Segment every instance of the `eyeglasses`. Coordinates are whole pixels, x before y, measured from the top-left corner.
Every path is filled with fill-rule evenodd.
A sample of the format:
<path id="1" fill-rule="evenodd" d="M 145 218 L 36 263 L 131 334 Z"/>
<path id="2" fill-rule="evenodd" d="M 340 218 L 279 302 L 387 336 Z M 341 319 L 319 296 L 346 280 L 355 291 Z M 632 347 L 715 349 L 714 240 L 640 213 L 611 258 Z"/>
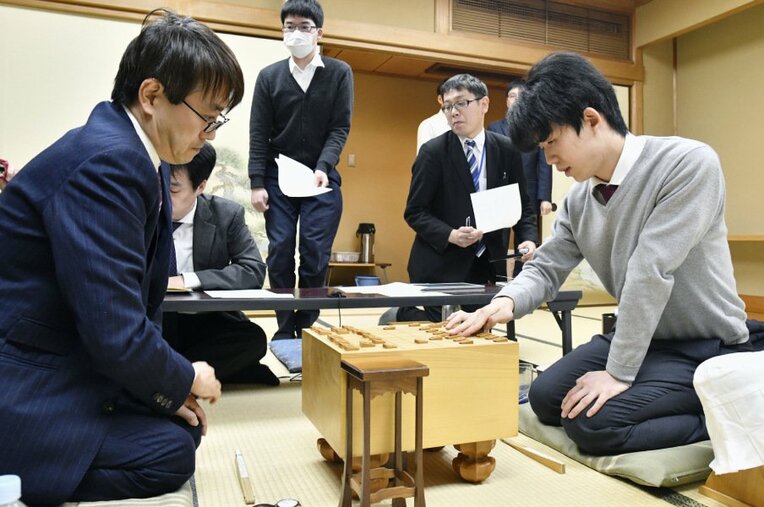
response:
<path id="1" fill-rule="evenodd" d="M 197 111 L 190 105 L 184 100 L 182 102 L 190 109 L 200 118 L 206 123 L 206 125 L 203 130 L 204 133 L 210 133 L 216 130 L 229 121 L 227 117 L 221 113 L 219 116 L 221 119 L 219 120 L 215 119 L 211 120 L 207 117 L 201 114 Z"/>
<path id="2" fill-rule="evenodd" d="M 475 102 L 480 100 L 485 97 L 477 97 L 477 98 L 466 100 L 460 100 L 452 104 L 444 104 L 441 109 L 445 114 L 450 114 L 454 108 L 459 112 L 461 112 L 468 107 L 470 103 Z"/>
<path id="3" fill-rule="evenodd" d="M 317 29 L 317 26 L 313 25 L 305 24 L 299 25 L 287 25 L 282 27 L 282 32 L 287 33 L 292 33 L 296 30 L 303 33 L 310 33 Z"/>
<path id="4" fill-rule="evenodd" d="M 301 503 L 295 499 L 283 499 L 273 504 L 263 503 L 257 504 L 253 507 L 301 507 Z"/>

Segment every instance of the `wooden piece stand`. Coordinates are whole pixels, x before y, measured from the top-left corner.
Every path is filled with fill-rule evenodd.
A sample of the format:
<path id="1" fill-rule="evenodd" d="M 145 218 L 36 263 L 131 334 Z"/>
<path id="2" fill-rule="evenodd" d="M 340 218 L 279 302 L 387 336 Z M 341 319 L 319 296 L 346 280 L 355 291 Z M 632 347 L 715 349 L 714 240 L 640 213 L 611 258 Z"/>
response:
<path id="1" fill-rule="evenodd" d="M 303 329 L 303 369 L 302 410 L 323 437 L 319 442 L 319 449 L 325 458 L 333 460 L 335 455 L 346 457 L 348 421 L 352 421 L 353 449 L 362 449 L 362 400 L 360 392 L 354 392 L 353 419 L 347 417 L 347 379 L 340 362 L 363 357 L 406 359 L 428 365 L 430 374 L 424 381 L 427 396 L 423 403 L 423 447 L 427 449 L 458 444 L 462 458 L 455 458 L 454 469 L 464 481 L 480 482 L 489 476 L 494 466 L 493 458 L 488 455 L 496 439 L 516 436 L 518 428 L 518 344 L 510 341 L 492 341 L 490 336 L 473 336 L 468 344 L 453 341 L 427 332 L 428 323 L 416 327 L 408 324 L 380 327 L 338 330 L 337 335 L 358 346 L 358 350 L 346 350 L 333 341 L 325 329 Z M 373 416 L 371 423 L 370 454 L 383 456 L 394 451 L 393 430 L 395 399 L 392 393 L 376 395 L 370 405 Z M 402 399 L 402 449 L 407 452 L 415 448 L 413 425 L 415 409 L 412 397 Z M 383 338 L 385 342 L 367 346 L 359 346 L 364 337 L 357 332 L 362 332 Z M 427 343 L 416 343 L 424 337 L 430 337 Z"/>
<path id="2" fill-rule="evenodd" d="M 358 357 L 351 360 L 342 360 L 341 367 L 347 374 L 346 416 L 347 420 L 346 453 L 341 497 L 339 507 L 351 507 L 353 491 L 357 494 L 363 507 L 389 499 L 393 499 L 392 506 L 405 507 L 405 498 L 415 497 L 415 507 L 425 507 L 422 450 L 422 431 L 423 405 L 422 378 L 430 374 L 427 366 L 410 360 L 391 358 L 370 358 Z M 382 467 L 372 468 L 370 451 L 371 401 L 375 396 L 390 392 L 395 393 L 395 434 L 394 469 Z M 401 446 L 402 393 L 414 394 L 416 407 L 415 428 L 415 448 L 416 470 L 414 479 L 403 467 L 403 454 Z M 361 391 L 363 402 L 363 448 L 360 474 L 353 474 L 353 390 Z M 371 480 L 381 481 L 383 486 L 372 493 Z M 394 482 L 394 486 L 386 487 L 391 478 Z"/>

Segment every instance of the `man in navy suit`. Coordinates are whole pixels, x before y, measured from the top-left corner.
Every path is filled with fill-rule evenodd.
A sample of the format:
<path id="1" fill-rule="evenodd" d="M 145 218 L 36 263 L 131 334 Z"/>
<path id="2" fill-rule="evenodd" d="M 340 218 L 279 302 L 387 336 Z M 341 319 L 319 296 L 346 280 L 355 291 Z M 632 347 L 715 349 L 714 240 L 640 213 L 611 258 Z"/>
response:
<path id="1" fill-rule="evenodd" d="M 122 57 L 110 102 L 98 103 L 84 126 L 70 131 L 31 161 L 0 195 L 0 374 L 4 390 L 0 402 L 0 474 L 13 473 L 22 476 L 24 502 L 34 504 L 59 504 L 63 502 L 156 496 L 176 489 L 193 475 L 195 450 L 207 424 L 197 399 L 217 401 L 221 388 L 212 368 L 204 362 L 190 363 L 161 339 L 161 304 L 166 290 L 169 261 L 171 206 L 168 175 L 159 171 L 160 159 L 172 163 L 188 163 L 225 120 L 223 114 L 241 101 L 244 77 L 232 52 L 210 29 L 194 20 L 163 11 L 156 20 L 151 13 Z"/>
<path id="2" fill-rule="evenodd" d="M 266 267 L 244 219 L 244 207 L 223 197 L 203 194 L 216 161 L 216 153 L 211 144 L 206 142 L 199 154 L 189 164 L 171 165 L 171 180 L 170 189 L 173 206 L 173 237 L 175 259 L 170 259 L 169 288 L 204 290 L 258 289 L 263 287 Z M 217 377 L 224 383 L 260 383 L 279 386 L 279 380 L 266 365 L 258 363 L 267 351 L 267 340 L 262 328 L 250 320 L 240 311 L 193 313 L 165 313 L 163 320 L 163 336 L 173 347 L 191 361 L 205 361 L 215 368 Z"/>

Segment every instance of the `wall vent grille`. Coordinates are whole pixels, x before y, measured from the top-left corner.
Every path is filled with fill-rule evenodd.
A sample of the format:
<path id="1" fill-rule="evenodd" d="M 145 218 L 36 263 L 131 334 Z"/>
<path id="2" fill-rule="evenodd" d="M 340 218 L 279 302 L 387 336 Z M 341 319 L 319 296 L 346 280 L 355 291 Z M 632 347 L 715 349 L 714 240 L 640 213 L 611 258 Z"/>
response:
<path id="1" fill-rule="evenodd" d="M 517 41 L 550 46 L 574 51 L 585 52 L 627 60 L 630 59 L 630 31 L 631 21 L 628 15 L 565 4 L 548 0 L 452 0 L 452 29 L 510 39 Z"/>

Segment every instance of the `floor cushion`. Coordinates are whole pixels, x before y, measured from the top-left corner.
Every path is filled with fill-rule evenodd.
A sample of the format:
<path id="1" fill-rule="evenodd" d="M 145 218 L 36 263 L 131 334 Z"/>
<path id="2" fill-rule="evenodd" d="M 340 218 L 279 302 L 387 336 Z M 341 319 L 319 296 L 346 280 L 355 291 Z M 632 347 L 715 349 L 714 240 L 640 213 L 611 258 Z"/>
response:
<path id="1" fill-rule="evenodd" d="M 714 456 L 710 440 L 677 447 L 607 456 L 594 456 L 581 453 L 573 441 L 569 439 L 561 427 L 542 425 L 528 403 L 520 406 L 519 428 L 521 433 L 560 452 L 570 458 L 602 473 L 625 478 L 641 485 L 656 487 L 675 487 L 683 484 L 705 480 L 711 471 L 709 465 Z"/>

